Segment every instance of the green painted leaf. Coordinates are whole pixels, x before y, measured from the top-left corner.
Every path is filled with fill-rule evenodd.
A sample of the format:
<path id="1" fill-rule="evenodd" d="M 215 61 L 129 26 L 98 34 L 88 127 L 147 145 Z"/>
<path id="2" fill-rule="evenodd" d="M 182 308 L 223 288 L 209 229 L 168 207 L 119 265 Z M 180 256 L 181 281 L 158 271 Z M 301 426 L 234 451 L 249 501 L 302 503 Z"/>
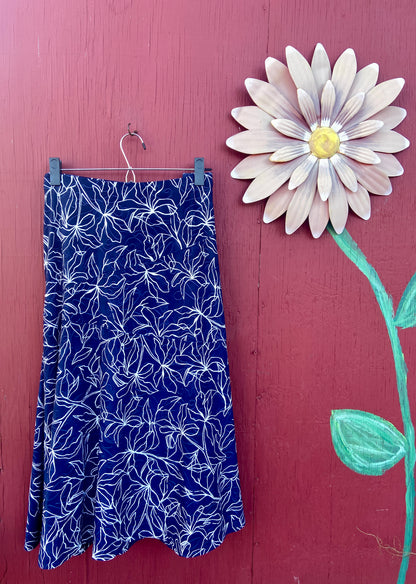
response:
<path id="1" fill-rule="evenodd" d="M 331 431 L 334 448 L 338 456 L 344 464 L 354 471 L 360 474 L 378 476 L 394 466 L 407 453 L 407 442 L 405 436 L 396 429 L 394 425 L 379 416 L 363 411 L 346 409 L 333 411 L 331 417 Z"/>
<path id="2" fill-rule="evenodd" d="M 403 328 L 416 327 L 416 274 L 414 274 L 407 286 L 400 301 L 394 320 L 396 326 Z"/>

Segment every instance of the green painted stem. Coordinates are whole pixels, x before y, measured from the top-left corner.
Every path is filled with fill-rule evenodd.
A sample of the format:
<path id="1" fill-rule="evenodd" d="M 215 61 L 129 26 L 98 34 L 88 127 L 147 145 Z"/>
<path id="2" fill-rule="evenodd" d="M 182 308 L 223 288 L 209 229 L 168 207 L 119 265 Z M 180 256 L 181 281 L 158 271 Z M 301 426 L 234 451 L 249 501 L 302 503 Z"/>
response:
<path id="1" fill-rule="evenodd" d="M 406 504 L 406 520 L 402 558 L 397 584 L 404 584 L 409 563 L 412 546 L 415 506 L 415 475 L 414 471 L 416 457 L 414 428 L 412 423 L 407 390 L 407 369 L 398 334 L 397 328 L 394 321 L 394 313 L 392 300 L 387 293 L 375 269 L 370 265 L 362 252 L 345 229 L 342 234 L 336 234 L 332 227 L 328 225 L 328 231 L 344 254 L 350 259 L 367 278 L 373 290 L 382 313 L 385 320 L 390 340 L 395 364 L 397 385 L 404 431 L 408 448 L 405 456 L 406 492 L 405 500 Z"/>

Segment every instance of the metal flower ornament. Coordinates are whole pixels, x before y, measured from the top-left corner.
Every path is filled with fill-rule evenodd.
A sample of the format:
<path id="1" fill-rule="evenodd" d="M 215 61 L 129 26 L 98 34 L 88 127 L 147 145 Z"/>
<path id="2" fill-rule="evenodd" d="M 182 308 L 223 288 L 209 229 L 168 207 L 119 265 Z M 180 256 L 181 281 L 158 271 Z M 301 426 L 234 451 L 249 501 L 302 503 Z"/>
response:
<path id="1" fill-rule="evenodd" d="M 248 155 L 230 173 L 234 179 L 253 179 L 244 193 L 243 201 L 249 203 L 267 199 L 263 219 L 267 224 L 285 214 L 285 232 L 292 235 L 308 218 L 311 235 L 318 239 L 326 228 L 341 250 L 367 278 L 373 290 L 385 321 L 392 349 L 396 372 L 397 388 L 403 423 L 403 433 L 388 421 L 371 413 L 357 410 L 336 410 L 332 412 L 330 423 L 334 449 L 341 461 L 354 471 L 364 475 L 381 475 L 403 458 L 406 476 L 406 523 L 397 584 L 404 584 L 412 548 L 415 505 L 415 438 L 407 391 L 407 369 L 398 334 L 398 328 L 416 327 L 416 274 L 411 279 L 396 310 L 377 273 L 345 228 L 350 209 L 364 220 L 369 220 L 371 212 L 370 194 L 385 196 L 392 192 L 390 177 L 400 176 L 404 170 L 394 154 L 409 146 L 409 141 L 393 129 L 407 116 L 405 109 L 391 105 L 405 84 L 401 77 L 377 84 L 379 68 L 374 62 L 358 71 L 355 53 L 352 49 L 344 50 L 332 68 L 324 46 L 317 44 L 310 64 L 294 47 L 286 47 L 287 66 L 272 57 L 266 58 L 265 67 L 268 81 L 246 78 L 246 88 L 255 105 L 232 109 L 232 116 L 245 130 L 227 139 L 227 146 Z"/>
<path id="2" fill-rule="evenodd" d="M 310 230 L 315 238 L 319 237 L 330 220 L 335 231 L 341 234 L 347 221 L 349 208 L 364 219 L 369 219 L 371 210 L 369 193 L 388 196 L 392 190 L 389 178 L 403 173 L 403 169 L 393 154 L 409 146 L 408 140 L 393 130 L 404 118 L 406 113 L 405 109 L 389 105 L 400 92 L 405 82 L 401 78 L 389 80 L 377 85 L 379 65 L 371 64 L 357 72 L 357 64 L 354 51 L 348 48 L 337 60 L 332 70 L 324 46 L 317 44 L 311 64 L 293 47 L 286 47 L 287 66 L 270 56 L 265 63 L 268 82 L 249 78 L 245 83 L 249 94 L 256 105 L 236 108 L 231 112 L 236 121 L 247 130 L 229 138 L 226 143 L 230 148 L 249 155 L 232 170 L 231 177 L 239 179 L 254 179 L 245 192 L 243 201 L 249 203 L 268 198 L 264 213 L 264 222 L 269 223 L 286 212 L 286 233 L 291 234 L 309 217 Z"/>

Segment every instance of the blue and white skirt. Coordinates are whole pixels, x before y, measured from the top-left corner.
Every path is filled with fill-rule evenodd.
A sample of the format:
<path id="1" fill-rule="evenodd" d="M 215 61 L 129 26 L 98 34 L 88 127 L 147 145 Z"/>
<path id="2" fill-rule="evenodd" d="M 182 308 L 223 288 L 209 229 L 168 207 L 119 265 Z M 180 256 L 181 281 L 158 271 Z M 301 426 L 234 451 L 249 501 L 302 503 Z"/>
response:
<path id="1" fill-rule="evenodd" d="M 51 186 L 46 174 L 44 240 L 46 287 L 44 315 L 44 346 L 38 404 L 25 546 L 28 551 L 40 544 L 39 566 L 53 569 L 93 544 L 93 559 L 108 560 L 127 551 L 134 542 L 143 538 L 158 538 L 184 558 L 204 554 L 221 544 L 226 534 L 243 528 L 244 520 L 238 473 L 223 310 L 217 255 L 212 198 L 212 176 L 207 172 L 203 187 L 195 186 L 192 173 L 173 180 L 136 183 L 124 183 L 63 174 L 61 186 Z"/>

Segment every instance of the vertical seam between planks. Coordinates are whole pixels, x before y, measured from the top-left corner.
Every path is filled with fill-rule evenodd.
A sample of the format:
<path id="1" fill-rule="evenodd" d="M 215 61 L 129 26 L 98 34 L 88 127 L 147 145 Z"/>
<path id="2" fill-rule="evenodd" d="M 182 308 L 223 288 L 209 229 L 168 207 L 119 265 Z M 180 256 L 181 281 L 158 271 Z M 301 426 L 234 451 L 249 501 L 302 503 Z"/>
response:
<path id="1" fill-rule="evenodd" d="M 257 414 L 258 394 L 259 378 L 259 354 L 258 349 L 259 345 L 260 311 L 260 296 L 261 274 L 261 262 L 262 240 L 262 222 L 260 222 L 259 235 L 259 251 L 258 268 L 257 291 L 257 311 L 256 334 L 256 344 L 255 353 L 256 357 L 255 362 L 256 369 L 255 382 L 255 396 L 254 419 L 254 439 L 253 484 L 252 498 L 253 502 L 253 515 L 252 538 L 251 582 L 254 584 L 254 556 L 256 543 L 255 539 L 256 533 L 256 522 L 255 518 L 256 498 L 256 492 L 257 478 L 256 474 L 257 470 Z"/>
<path id="2" fill-rule="evenodd" d="M 252 584 L 255 584 L 255 563 L 256 529 L 255 508 L 256 510 L 257 470 L 257 434 L 258 430 L 257 423 L 258 392 L 259 382 L 259 354 L 258 349 L 259 345 L 260 313 L 260 298 L 261 276 L 261 263 L 262 241 L 263 222 L 260 218 L 259 247 L 258 275 L 257 310 L 256 337 L 256 362 L 255 401 L 254 424 L 254 447 L 253 480 L 253 517 L 252 540 Z M 270 23 L 270 4 L 271 0 L 267 0 L 267 6 L 264 7 L 267 12 L 267 19 L 266 52 L 269 56 Z"/>

